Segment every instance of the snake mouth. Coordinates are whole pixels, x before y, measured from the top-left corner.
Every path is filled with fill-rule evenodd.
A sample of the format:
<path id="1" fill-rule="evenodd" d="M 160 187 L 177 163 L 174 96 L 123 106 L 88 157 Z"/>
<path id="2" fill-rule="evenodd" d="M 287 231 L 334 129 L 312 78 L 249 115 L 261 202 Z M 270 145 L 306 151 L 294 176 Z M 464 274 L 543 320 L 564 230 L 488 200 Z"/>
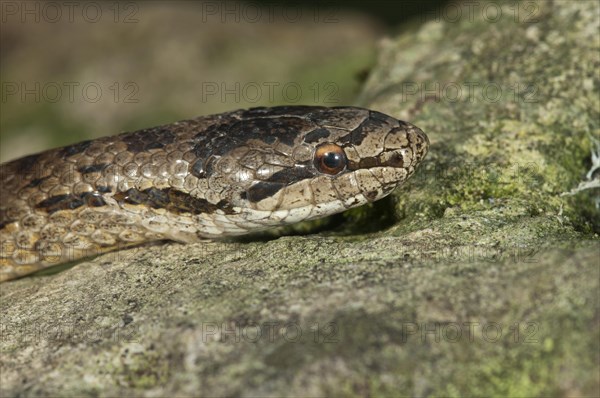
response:
<path id="1" fill-rule="evenodd" d="M 375 187 L 370 187 L 362 186 L 360 192 L 365 198 L 369 202 L 374 202 L 390 194 L 397 188 L 402 184 L 403 180 L 394 180 L 385 182 L 380 178 L 373 176 L 379 184 Z"/>
<path id="2" fill-rule="evenodd" d="M 366 192 L 362 192 L 362 194 L 365 198 L 368 203 L 373 203 L 390 194 L 394 191 L 397 185 L 391 185 L 393 186 L 383 187 L 379 188 L 381 189 Z"/>

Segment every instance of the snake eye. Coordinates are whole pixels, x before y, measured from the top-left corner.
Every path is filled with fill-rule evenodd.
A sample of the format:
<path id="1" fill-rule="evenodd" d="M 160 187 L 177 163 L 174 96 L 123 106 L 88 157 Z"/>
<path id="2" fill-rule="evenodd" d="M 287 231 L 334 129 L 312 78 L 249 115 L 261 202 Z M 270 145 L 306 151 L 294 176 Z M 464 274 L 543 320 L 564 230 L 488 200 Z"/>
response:
<path id="1" fill-rule="evenodd" d="M 346 158 L 343 149 L 337 145 L 328 143 L 319 146 L 316 150 L 314 159 L 316 168 L 323 173 L 333 175 L 337 174 L 346 168 Z"/>

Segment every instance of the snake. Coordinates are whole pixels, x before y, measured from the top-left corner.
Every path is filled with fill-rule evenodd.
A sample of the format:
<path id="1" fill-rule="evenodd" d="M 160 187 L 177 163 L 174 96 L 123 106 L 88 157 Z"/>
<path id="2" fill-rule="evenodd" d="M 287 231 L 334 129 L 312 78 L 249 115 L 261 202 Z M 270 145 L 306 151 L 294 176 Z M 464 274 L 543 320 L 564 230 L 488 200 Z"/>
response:
<path id="1" fill-rule="evenodd" d="M 297 105 L 242 109 L 85 141 L 23 157 L 0 165 L 0 282 L 15 279 L 49 267 L 120 249 L 162 241 L 173 241 L 185 243 L 243 235 L 270 228 L 328 216 L 381 199 L 402 184 L 411 176 L 427 154 L 429 143 L 427 135 L 415 125 L 373 110 L 349 106 L 330 107 Z"/>

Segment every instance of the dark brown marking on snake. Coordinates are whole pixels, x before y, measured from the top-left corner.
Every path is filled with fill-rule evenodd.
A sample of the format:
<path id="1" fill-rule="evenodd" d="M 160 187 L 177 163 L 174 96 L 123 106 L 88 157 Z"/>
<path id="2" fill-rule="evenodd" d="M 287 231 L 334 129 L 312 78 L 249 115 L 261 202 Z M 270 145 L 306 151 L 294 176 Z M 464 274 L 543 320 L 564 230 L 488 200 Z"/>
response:
<path id="1" fill-rule="evenodd" d="M 106 205 L 106 203 L 103 198 L 101 194 L 97 192 L 89 192 L 81 195 L 82 198 L 88 206 L 93 207 L 100 207 Z"/>
<path id="2" fill-rule="evenodd" d="M 326 138 L 330 136 L 330 132 L 326 129 L 324 128 L 320 128 L 318 129 L 313 131 L 307 134 L 306 135 L 304 139 L 305 142 L 310 143 L 318 142 L 321 138 L 322 139 Z"/>
<path id="3" fill-rule="evenodd" d="M 214 158 L 209 158 L 209 159 L 204 165 L 204 172 L 206 176 L 212 176 L 215 171 L 215 165 Z"/>
<path id="4" fill-rule="evenodd" d="M 169 199 L 168 190 L 163 190 L 152 187 L 140 192 L 139 193 L 141 198 L 143 195 L 147 195 L 143 199 L 145 203 L 149 205 L 154 208 L 166 208 L 169 204 Z M 139 198 L 135 199 L 139 201 Z"/>
<path id="5" fill-rule="evenodd" d="M 175 214 L 189 213 L 193 214 L 214 213 L 218 210 L 222 210 L 226 214 L 234 214 L 233 208 L 230 204 L 223 200 L 215 204 L 211 203 L 204 199 L 194 197 L 184 192 L 170 188 L 159 189 L 155 188 L 149 188 L 141 191 L 133 188 L 123 192 L 119 192 L 114 195 L 114 199 L 121 203 L 125 203 L 133 205 L 144 205 L 156 209 L 164 209 Z"/>
<path id="6" fill-rule="evenodd" d="M 331 108 L 319 108 L 306 114 L 306 117 L 316 124 L 323 127 L 334 127 L 337 129 L 350 131 L 357 127 L 361 122 L 368 118 L 368 110 L 364 109 L 341 107 L 333 107 Z"/>
<path id="7" fill-rule="evenodd" d="M 395 119 L 387 115 L 377 111 L 370 110 L 369 113 L 369 118 L 380 121 L 386 123 L 390 123 L 395 124 L 397 123 L 397 119 Z"/>
<path id="8" fill-rule="evenodd" d="M 255 203 L 273 195 L 286 186 L 286 184 L 280 183 L 264 182 L 260 182 L 253 185 L 247 190 L 246 197 L 249 201 Z"/>
<path id="9" fill-rule="evenodd" d="M 339 138 L 340 141 L 346 143 L 346 145 L 352 145 L 359 146 L 362 142 L 365 136 L 363 129 L 365 125 L 369 123 L 370 118 L 363 120 L 360 125 L 346 135 Z"/>
<path id="10" fill-rule="evenodd" d="M 29 174 L 35 166 L 41 154 L 33 154 L 35 155 L 30 155 L 20 159 L 16 160 L 14 167 L 19 173 Z"/>
<path id="11" fill-rule="evenodd" d="M 74 209 L 83 206 L 84 202 L 79 198 L 74 195 L 70 194 L 65 194 L 63 195 L 58 195 L 50 197 L 38 203 L 35 207 L 38 209 L 44 210 L 50 214 L 60 210 Z"/>
<path id="12" fill-rule="evenodd" d="M 96 190 L 100 193 L 110 193 L 111 191 L 110 187 L 106 186 L 96 186 Z"/>
<path id="13" fill-rule="evenodd" d="M 400 168 L 405 167 L 404 164 L 404 159 L 401 153 L 397 152 L 395 152 L 390 159 L 389 159 L 383 164 L 384 166 L 393 167 L 398 167 Z"/>
<path id="14" fill-rule="evenodd" d="M 131 188 L 126 191 L 117 192 L 113 197 L 117 202 L 121 203 L 125 203 L 134 205 L 138 205 L 144 203 L 148 195 L 143 192 L 133 188 Z"/>
<path id="15" fill-rule="evenodd" d="M 195 145 L 193 151 L 198 159 L 196 163 L 205 161 L 211 154 L 218 155 L 222 155 L 233 147 L 239 144 L 239 142 L 229 143 L 230 139 L 233 139 L 227 133 L 233 122 L 233 118 L 231 122 L 227 121 L 211 125 L 194 136 Z M 223 148 L 223 150 L 215 151 L 215 148 Z"/>
<path id="16" fill-rule="evenodd" d="M 59 157 L 65 158 L 70 157 L 83 152 L 94 142 L 92 140 L 88 140 L 73 145 L 67 146 L 61 149 L 58 153 Z"/>
<path id="17" fill-rule="evenodd" d="M 380 165 L 379 159 L 375 157 L 367 157 L 362 159 L 361 159 L 359 163 L 359 168 L 366 168 L 375 167 Z"/>
<path id="18" fill-rule="evenodd" d="M 230 121 L 222 121 L 211 125 L 207 127 L 194 136 L 195 139 L 202 141 L 206 140 L 218 135 L 223 132 L 227 130 L 234 121 L 233 119 Z"/>
<path id="19" fill-rule="evenodd" d="M 35 208 L 43 210 L 50 214 L 60 210 L 72 210 L 85 205 L 92 207 L 99 207 L 107 205 L 99 192 L 86 192 L 79 195 L 69 194 L 57 195 L 46 199 L 38 203 Z"/>
<path id="20" fill-rule="evenodd" d="M 16 221 L 9 218 L 7 209 L 0 209 L 0 229 L 2 229 L 7 225 L 11 223 Z"/>
<path id="21" fill-rule="evenodd" d="M 293 146 L 299 134 L 305 131 L 316 130 L 318 126 L 306 118 L 295 116 L 273 118 L 279 111 L 284 115 L 289 114 L 284 108 L 288 108 L 292 114 L 303 115 L 309 107 L 298 109 L 294 107 L 277 107 L 274 114 L 270 112 L 266 114 L 259 108 L 255 108 L 242 114 L 241 119 L 227 118 L 204 129 L 194 136 L 195 145 L 193 151 L 198 160 L 192 170 L 202 179 L 207 173 L 205 169 L 202 173 L 202 164 L 198 162 L 205 162 L 210 155 L 222 156 L 234 149 L 239 147 L 241 143 L 252 141 L 262 142 L 269 146 L 278 141 L 289 146 Z"/>
<path id="22" fill-rule="evenodd" d="M 264 107 L 258 107 L 249 109 L 243 112 L 241 115 L 242 118 L 247 119 L 266 116 L 271 117 L 288 116 L 305 116 L 310 113 L 316 111 L 329 109 L 325 107 L 313 106 L 277 106 L 268 108 Z"/>
<path id="23" fill-rule="evenodd" d="M 77 169 L 80 173 L 84 174 L 89 173 L 100 172 L 104 169 L 109 166 L 108 164 L 104 163 L 100 164 L 96 164 L 84 166 L 82 166 Z"/>
<path id="24" fill-rule="evenodd" d="M 18 220 L 10 219 L 9 218 L 6 210 L 0 210 L 0 230 L 5 228 L 5 226 L 12 223 L 17 221 Z"/>
<path id="25" fill-rule="evenodd" d="M 126 134 L 123 135 L 122 141 L 126 144 L 129 151 L 133 153 L 137 153 L 147 151 L 153 149 L 160 149 L 169 144 L 173 143 L 177 136 L 168 128 L 163 126 L 138 131 Z"/>
<path id="26" fill-rule="evenodd" d="M 394 152 L 390 158 L 386 160 L 382 160 L 381 156 L 384 152 L 377 157 L 367 157 L 362 159 L 358 162 L 351 161 L 349 160 L 347 164 L 347 169 L 353 171 L 353 170 L 364 169 L 374 167 L 404 167 L 404 159 L 401 153 L 395 151 L 391 151 Z"/>
<path id="27" fill-rule="evenodd" d="M 360 125 L 346 135 L 340 138 L 341 141 L 349 143 L 356 146 L 360 146 L 365 138 L 374 132 L 384 130 L 387 124 L 396 122 L 391 118 L 378 112 L 370 112 L 370 117 L 366 118 Z M 374 113 L 376 117 L 372 117 Z"/>
<path id="28" fill-rule="evenodd" d="M 189 169 L 191 174 L 199 179 L 206 178 L 206 175 L 204 167 L 204 159 L 200 158 L 195 162 L 191 165 Z"/>
<path id="29" fill-rule="evenodd" d="M 260 140 L 268 144 L 272 144 L 277 140 L 288 146 L 293 146 L 296 139 L 301 132 L 313 130 L 318 127 L 309 120 L 297 117 L 287 117 L 283 116 L 277 119 L 269 118 L 258 118 L 240 121 L 232 126 L 228 131 L 228 138 L 233 140 L 228 140 L 229 144 L 237 145 L 236 141 Z M 229 151 L 232 148 L 227 148 L 225 152 Z"/>
<path id="30" fill-rule="evenodd" d="M 36 178 L 31 181 L 30 183 L 25 186 L 25 188 L 31 188 L 36 187 L 42 183 L 45 180 L 49 178 L 49 176 L 46 177 Z"/>
<path id="31" fill-rule="evenodd" d="M 303 167 L 298 166 L 291 168 L 287 168 L 283 170 L 276 172 L 264 181 L 270 183 L 283 184 L 287 185 L 309 178 L 313 178 L 316 174 L 308 167 Z"/>
<path id="32" fill-rule="evenodd" d="M 191 168 L 191 173 L 199 178 L 204 178 L 211 174 L 209 156 L 219 157 L 226 154 L 232 150 L 238 148 L 243 143 L 251 141 L 262 142 L 267 146 L 272 146 L 277 140 L 291 147 L 301 131 L 313 130 L 318 127 L 307 120 L 297 117 L 284 117 L 277 119 L 267 117 L 251 119 L 227 119 L 222 123 L 211 125 L 194 137 L 195 143 L 193 150 L 198 159 Z"/>
<path id="33" fill-rule="evenodd" d="M 359 169 L 359 164 L 360 163 L 349 160 L 347 160 L 347 170 L 351 171 L 355 171 L 355 170 Z"/>

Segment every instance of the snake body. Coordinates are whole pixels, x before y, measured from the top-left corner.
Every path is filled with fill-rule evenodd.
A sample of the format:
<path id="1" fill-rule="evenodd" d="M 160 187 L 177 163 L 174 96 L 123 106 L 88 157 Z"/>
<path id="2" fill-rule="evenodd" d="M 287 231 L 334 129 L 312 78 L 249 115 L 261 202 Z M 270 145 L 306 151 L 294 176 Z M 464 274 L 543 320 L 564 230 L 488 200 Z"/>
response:
<path id="1" fill-rule="evenodd" d="M 353 107 L 284 106 L 268 108 L 255 108 L 196 118 L 161 126 L 83 142 L 25 157 L 0 165 L 0 281 L 10 280 L 50 266 L 130 246 L 161 240 L 192 242 L 204 239 L 240 235 L 267 228 L 326 216 L 382 198 L 408 178 L 427 153 L 429 143 L 425 134 L 415 126 L 375 111 Z"/>

